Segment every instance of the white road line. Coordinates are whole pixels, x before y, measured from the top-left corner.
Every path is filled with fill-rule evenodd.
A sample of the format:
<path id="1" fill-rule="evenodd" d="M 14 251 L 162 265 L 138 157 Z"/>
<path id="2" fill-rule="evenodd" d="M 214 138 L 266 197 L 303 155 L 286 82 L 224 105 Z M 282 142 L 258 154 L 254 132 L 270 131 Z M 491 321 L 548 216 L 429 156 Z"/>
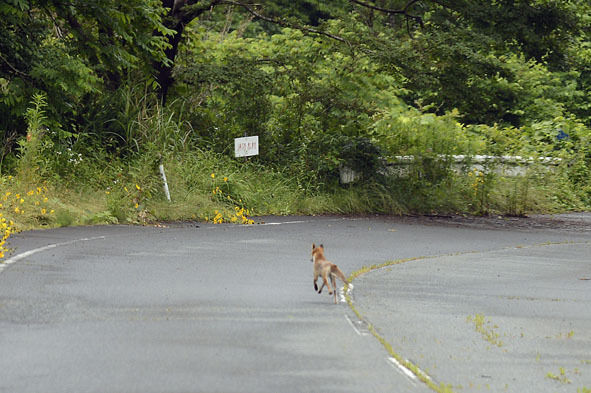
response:
<path id="1" fill-rule="evenodd" d="M 404 366 L 396 359 L 392 357 L 388 357 L 387 360 L 407 377 L 412 383 L 416 385 L 417 380 L 417 376 L 410 370 Z"/>
<path id="2" fill-rule="evenodd" d="M 290 224 L 296 224 L 309 222 L 311 221 L 305 221 L 302 220 L 298 221 L 293 221 L 277 222 L 273 222 L 257 224 L 257 226 L 277 225 Z"/>
<path id="3" fill-rule="evenodd" d="M 347 303 L 344 291 L 344 287 L 340 287 L 338 291 L 340 304 L 341 303 Z"/>
<path id="4" fill-rule="evenodd" d="M 259 223 L 255 221 L 255 225 L 236 225 L 236 227 L 240 227 L 247 228 L 254 226 L 268 226 L 283 225 L 292 224 L 311 223 L 318 222 L 315 220 L 292 220 L 294 221 L 272 222 L 265 222 Z M 356 218 L 336 218 L 334 219 L 328 219 L 324 221 L 357 221 L 362 219 Z M 212 225 L 205 228 L 212 229 L 217 227 L 217 225 Z M 256 217 L 253 218 L 256 219 Z"/>
<path id="5" fill-rule="evenodd" d="M 68 245 L 73 244 L 78 242 L 96 240 L 105 239 L 105 236 L 100 236 L 96 237 L 86 238 L 77 239 L 65 242 L 59 243 L 51 244 L 41 247 L 24 252 L 13 256 L 9 258 L 4 261 L 0 261 L 0 272 L 2 272 L 7 266 L 16 262 L 20 260 L 35 254 L 41 252 L 54 248 Z"/>
<path id="6" fill-rule="evenodd" d="M 256 223 L 252 225 L 247 225 L 235 224 L 232 226 L 239 228 L 248 228 L 262 226 L 284 225 L 285 224 L 294 224 L 307 223 L 312 221 L 305 221 L 301 220 L 303 221 L 294 221 L 276 222 L 272 222 Z M 215 229 L 219 227 L 216 225 L 210 225 L 212 226 L 207 226 L 204 228 L 209 229 Z"/>

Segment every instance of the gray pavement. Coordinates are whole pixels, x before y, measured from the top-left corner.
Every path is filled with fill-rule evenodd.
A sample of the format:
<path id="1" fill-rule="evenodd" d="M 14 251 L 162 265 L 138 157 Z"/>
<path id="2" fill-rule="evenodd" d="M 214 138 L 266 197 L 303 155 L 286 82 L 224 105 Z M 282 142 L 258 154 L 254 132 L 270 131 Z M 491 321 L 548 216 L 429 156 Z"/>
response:
<path id="1" fill-rule="evenodd" d="M 347 274 L 361 267 L 394 259 L 471 252 L 451 257 L 424 262 L 416 261 L 365 275 L 355 280 L 354 299 L 359 310 L 402 355 L 411 358 L 440 381 L 464 388 L 512 382 L 513 362 L 501 362 L 513 347 L 507 338 L 500 349 L 479 349 L 485 342 L 467 317 L 481 315 L 503 333 L 523 335 L 523 342 L 537 339 L 539 332 L 528 327 L 545 323 L 527 314 L 504 315 L 494 307 L 530 301 L 526 285 L 520 293 L 507 292 L 505 299 L 500 295 L 515 279 L 503 253 L 517 250 L 534 259 L 542 242 L 589 241 L 589 233 L 577 231 L 474 228 L 391 218 L 288 217 L 263 219 L 266 224 L 253 226 L 173 225 L 167 228 L 117 226 L 69 228 L 21 233 L 10 239 L 17 259 L 0 270 L 0 392 L 417 392 L 431 391 L 389 361 L 383 346 L 364 330 L 346 304 L 333 305 L 328 294 L 317 295 L 312 289 L 311 242 L 324 243 L 327 255 Z M 572 303 L 566 295 L 557 294 L 557 311 L 564 310 L 564 325 L 549 324 L 550 335 L 568 335 L 562 340 L 584 351 L 590 339 L 582 330 L 586 320 L 579 308 L 589 304 L 585 296 Z M 563 366 L 573 387 L 589 386 L 590 367 L 580 354 L 548 345 L 533 360 L 543 364 L 558 355 L 570 360 L 548 365 L 548 371 L 559 375 Z M 474 365 L 474 371 L 462 373 L 439 359 L 444 355 L 459 356 L 464 345 L 472 350 L 472 360 L 489 351 L 496 371 Z M 487 256 L 492 269 L 501 276 L 483 275 L 469 263 L 466 275 L 455 272 L 464 259 L 477 255 Z M 413 288 L 412 276 L 404 280 L 399 272 L 421 266 L 427 283 Z M 530 296 L 536 299 L 545 287 L 556 288 L 564 282 L 550 274 L 544 281 L 538 275 L 529 277 L 543 287 Z M 552 272 L 568 271 L 589 249 L 574 247 L 567 261 Z M 420 343 L 408 330 L 431 335 L 433 326 L 441 326 L 440 337 Z M 466 333 L 439 350 L 436 341 L 455 336 L 460 330 Z M 499 291 L 478 303 L 482 288 Z M 444 307 L 433 299 L 456 298 L 457 302 Z M 482 278 L 480 286 L 468 286 L 473 276 Z M 590 282 L 577 280 L 579 291 L 587 289 Z M 576 373 L 571 361 L 582 361 Z M 542 383 L 563 383 L 544 377 Z M 514 325 L 524 325 L 516 334 Z M 521 269 L 528 271 L 527 259 Z"/>
<path id="2" fill-rule="evenodd" d="M 382 336 L 401 354 L 423 369 L 436 381 L 451 385 L 455 391 L 474 392 L 486 390 L 494 392 L 575 392 L 579 389 L 591 388 L 591 282 L 586 280 L 591 274 L 591 243 L 562 243 L 514 248 L 413 261 L 369 273 L 356 280 L 354 292 L 355 304 L 369 321 L 377 326 Z"/>

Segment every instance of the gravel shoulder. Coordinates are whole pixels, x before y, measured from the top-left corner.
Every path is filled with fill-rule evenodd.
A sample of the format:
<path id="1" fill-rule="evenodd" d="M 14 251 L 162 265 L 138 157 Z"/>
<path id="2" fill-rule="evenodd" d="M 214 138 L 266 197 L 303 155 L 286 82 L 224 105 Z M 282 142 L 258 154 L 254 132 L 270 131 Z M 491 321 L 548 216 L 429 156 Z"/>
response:
<path id="1" fill-rule="evenodd" d="M 458 215 L 436 216 L 411 216 L 401 218 L 401 221 L 426 225 L 445 225 L 459 227 L 468 227 L 486 229 L 513 229 L 563 231 L 587 233 L 591 234 L 591 213 L 583 212 L 569 213 L 550 215 L 533 215 L 520 217 L 502 216 L 468 216 Z"/>

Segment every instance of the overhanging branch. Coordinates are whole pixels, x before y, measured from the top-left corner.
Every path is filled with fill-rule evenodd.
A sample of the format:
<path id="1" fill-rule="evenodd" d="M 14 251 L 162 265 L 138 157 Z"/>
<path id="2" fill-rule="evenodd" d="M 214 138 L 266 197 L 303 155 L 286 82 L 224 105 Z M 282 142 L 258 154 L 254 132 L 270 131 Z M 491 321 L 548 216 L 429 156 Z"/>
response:
<path id="1" fill-rule="evenodd" d="M 217 5 L 222 2 L 219 0 L 213 0 L 207 4 L 199 5 L 197 1 L 187 1 L 185 5 L 177 9 L 180 14 L 180 18 L 182 23 L 187 24 L 193 20 L 199 17 L 203 13 L 212 9 Z M 177 11 L 175 8 L 171 12 Z"/>
<path id="2" fill-rule="evenodd" d="M 224 4 L 237 6 L 241 7 L 255 17 L 259 19 L 285 27 L 292 28 L 306 32 L 326 36 L 337 41 L 349 44 L 349 43 L 345 38 L 320 30 L 315 29 L 286 21 L 281 19 L 269 17 L 258 12 L 255 8 L 260 5 L 256 4 L 248 4 L 236 1 L 227 0 L 223 0 L 220 4 Z"/>
<path id="3" fill-rule="evenodd" d="M 409 0 L 403 8 L 399 9 L 390 9 L 382 7 L 377 6 L 373 4 L 358 0 L 348 0 L 352 3 L 373 10 L 388 14 L 395 15 L 404 15 L 407 19 L 412 19 L 419 23 L 422 27 L 424 26 L 422 18 L 419 16 L 410 14 L 409 10 L 412 6 L 421 0 Z"/>

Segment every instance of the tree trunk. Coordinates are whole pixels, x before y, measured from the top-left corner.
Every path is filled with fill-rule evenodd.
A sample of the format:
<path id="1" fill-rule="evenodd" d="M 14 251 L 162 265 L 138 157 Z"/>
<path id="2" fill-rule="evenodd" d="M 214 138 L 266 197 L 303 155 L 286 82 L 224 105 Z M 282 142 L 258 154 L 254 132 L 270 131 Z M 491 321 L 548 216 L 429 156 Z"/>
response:
<path id="1" fill-rule="evenodd" d="M 156 72 L 155 78 L 160 87 L 158 93 L 159 98 L 163 106 L 165 105 L 170 87 L 174 84 L 173 71 L 176 57 L 183 34 L 185 28 L 188 23 L 197 18 L 203 13 L 212 9 L 222 1 L 220 0 L 212 0 L 206 4 L 198 6 L 199 0 L 162 0 L 163 7 L 170 9 L 163 21 L 164 25 L 168 28 L 176 32 L 173 36 L 168 39 L 169 43 L 171 47 L 165 50 L 167 62 L 159 62 L 153 65 Z"/>
<path id="2" fill-rule="evenodd" d="M 169 43 L 171 47 L 165 50 L 165 55 L 169 62 L 167 65 L 165 62 L 159 62 L 154 65 L 156 72 L 156 80 L 159 84 L 158 97 L 164 107 L 166 103 L 167 96 L 170 88 L 174 82 L 173 73 L 175 59 L 178 51 L 178 47 L 180 43 L 184 29 L 184 24 L 179 23 L 173 28 L 176 32 L 175 36 L 174 36 L 169 39 Z"/>

